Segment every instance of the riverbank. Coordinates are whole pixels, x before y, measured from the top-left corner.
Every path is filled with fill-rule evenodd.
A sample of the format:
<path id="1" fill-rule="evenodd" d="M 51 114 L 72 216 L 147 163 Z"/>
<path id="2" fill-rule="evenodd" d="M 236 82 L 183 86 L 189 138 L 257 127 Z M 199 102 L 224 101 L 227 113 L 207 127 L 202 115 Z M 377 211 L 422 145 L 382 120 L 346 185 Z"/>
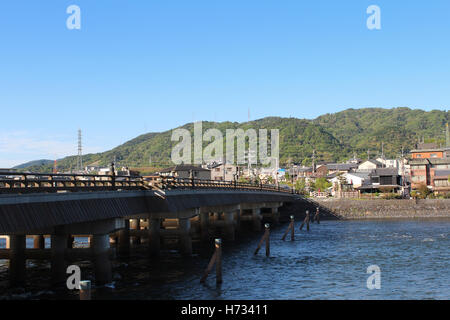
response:
<path id="1" fill-rule="evenodd" d="M 318 203 L 342 217 L 342 218 L 351 220 L 356 219 L 389 219 L 432 218 L 450 218 L 450 199 L 433 199 L 411 200 L 400 200 L 396 199 L 392 200 L 374 199 L 315 199 Z"/>

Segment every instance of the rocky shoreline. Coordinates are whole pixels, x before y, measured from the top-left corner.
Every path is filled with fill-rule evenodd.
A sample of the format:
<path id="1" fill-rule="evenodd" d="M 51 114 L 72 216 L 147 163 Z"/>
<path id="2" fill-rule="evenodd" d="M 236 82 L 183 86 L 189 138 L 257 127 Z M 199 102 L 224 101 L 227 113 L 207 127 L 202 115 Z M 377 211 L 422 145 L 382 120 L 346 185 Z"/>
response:
<path id="1" fill-rule="evenodd" d="M 314 199 L 321 205 L 332 211 L 340 216 L 344 219 L 352 220 L 367 219 L 413 219 L 418 218 L 422 219 L 443 218 L 450 218 L 450 199 L 434 199 L 412 200 L 394 200 L 372 199 L 365 200 L 361 199 Z"/>

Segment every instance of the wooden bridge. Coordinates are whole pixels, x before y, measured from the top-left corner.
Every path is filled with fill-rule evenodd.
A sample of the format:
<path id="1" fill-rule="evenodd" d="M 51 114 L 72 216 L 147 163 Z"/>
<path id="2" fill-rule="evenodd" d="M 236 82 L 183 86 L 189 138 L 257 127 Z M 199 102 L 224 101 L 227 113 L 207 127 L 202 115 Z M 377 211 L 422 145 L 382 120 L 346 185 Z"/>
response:
<path id="1" fill-rule="evenodd" d="M 243 190 L 266 191 L 290 193 L 297 193 L 292 189 L 273 185 L 261 184 L 243 183 L 236 181 L 224 181 L 184 178 L 163 177 L 161 176 L 157 182 L 148 182 L 142 177 L 107 175 L 79 174 L 56 174 L 34 173 L 20 173 L 0 172 L 0 194 L 11 193 L 15 194 L 34 193 L 42 193 L 102 191 L 138 190 L 161 189 L 165 190 L 182 189 L 226 189 Z"/>
<path id="2" fill-rule="evenodd" d="M 0 249 L 0 259 L 10 259 L 10 283 L 14 286 L 25 284 L 26 259 L 50 259 L 54 284 L 66 283 L 66 267 L 69 261 L 76 261 L 82 258 L 92 258 L 94 265 L 96 284 L 111 283 L 111 265 L 110 258 L 116 256 L 127 257 L 133 244 L 140 243 L 147 247 L 149 256 L 159 255 L 165 238 L 178 238 L 179 252 L 184 255 L 192 254 L 192 240 L 207 241 L 218 236 L 227 241 L 233 241 L 243 226 L 260 232 L 263 221 L 277 224 L 280 218 L 280 209 L 297 203 L 295 214 L 303 215 L 306 208 L 313 210 L 320 205 L 299 195 L 291 189 L 278 186 L 222 181 L 170 178 L 163 178 L 153 182 L 146 181 L 142 177 L 64 174 L 0 173 L 0 234 L 7 238 L 7 249 Z M 90 249 L 73 249 L 73 236 L 85 236 L 90 238 Z M 34 237 L 34 248 L 26 248 L 26 237 Z M 45 237 L 51 237 L 51 248 L 45 248 Z M 331 214 L 324 208 L 320 208 L 323 214 Z"/>

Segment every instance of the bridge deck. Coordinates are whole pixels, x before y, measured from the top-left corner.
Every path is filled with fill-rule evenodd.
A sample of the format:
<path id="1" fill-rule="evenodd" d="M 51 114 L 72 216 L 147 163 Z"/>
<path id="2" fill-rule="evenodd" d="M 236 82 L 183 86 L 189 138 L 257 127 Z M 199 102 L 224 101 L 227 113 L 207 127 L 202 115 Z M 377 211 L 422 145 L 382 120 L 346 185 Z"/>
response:
<path id="1" fill-rule="evenodd" d="M 55 226 L 115 218 L 127 217 L 139 214 L 147 213 L 151 214 L 164 213 L 169 217 L 174 218 L 194 214 L 188 211 L 200 207 L 234 205 L 242 203 L 284 202 L 296 199 L 297 195 L 280 192 L 241 190 L 214 190 L 201 189 L 197 190 L 171 190 L 159 191 L 153 190 L 119 191 L 82 192 L 72 193 L 44 194 L 6 195 L 0 195 L 0 234 L 5 234 L 21 232 L 30 232 Z"/>

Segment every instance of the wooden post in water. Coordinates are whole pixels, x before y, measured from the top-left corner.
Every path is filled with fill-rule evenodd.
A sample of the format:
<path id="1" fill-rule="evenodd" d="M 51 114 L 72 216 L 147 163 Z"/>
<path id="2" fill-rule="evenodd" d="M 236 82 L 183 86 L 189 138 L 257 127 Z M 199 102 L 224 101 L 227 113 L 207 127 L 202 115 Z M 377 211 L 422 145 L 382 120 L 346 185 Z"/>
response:
<path id="1" fill-rule="evenodd" d="M 221 282 L 222 284 L 222 263 L 221 258 L 222 254 L 221 245 L 221 239 L 215 239 L 215 251 L 200 281 L 202 283 L 204 283 L 215 264 L 216 264 L 216 283 L 220 284 Z"/>
<path id="2" fill-rule="evenodd" d="M 269 256 L 270 254 L 270 248 L 269 237 L 270 233 L 269 228 L 270 230 L 270 226 L 269 224 L 265 224 L 265 232 L 260 241 L 256 250 L 255 249 L 254 255 L 257 255 L 264 241 L 266 242 L 266 256 Z"/>
<path id="3" fill-rule="evenodd" d="M 319 223 L 320 225 L 320 210 L 318 206 L 316 209 L 316 213 L 313 219 L 313 222 L 316 221 L 318 225 Z"/>
<path id="4" fill-rule="evenodd" d="M 310 218 L 309 212 L 307 209 L 305 218 L 300 227 L 300 229 L 301 231 L 303 227 L 306 223 L 307 229 L 308 232 L 310 230 L 309 226 Z"/>
<path id="5" fill-rule="evenodd" d="M 80 293 L 79 291 L 80 296 L 80 300 L 91 300 L 91 281 L 87 280 L 85 281 L 80 281 Z"/>
<path id="6" fill-rule="evenodd" d="M 294 241 L 294 217 L 292 214 L 290 217 L 291 221 L 287 229 L 282 238 L 283 242 L 284 241 L 286 237 L 289 232 L 290 229 L 291 231 L 291 241 Z"/>
<path id="7" fill-rule="evenodd" d="M 265 225 L 267 235 L 266 238 L 266 256 L 269 257 L 270 255 L 270 226 L 267 222 Z"/>
<path id="8" fill-rule="evenodd" d="M 217 284 L 221 284 L 222 282 L 222 250 L 221 243 L 222 243 L 221 239 L 215 239 L 216 257 L 216 282 Z"/>

